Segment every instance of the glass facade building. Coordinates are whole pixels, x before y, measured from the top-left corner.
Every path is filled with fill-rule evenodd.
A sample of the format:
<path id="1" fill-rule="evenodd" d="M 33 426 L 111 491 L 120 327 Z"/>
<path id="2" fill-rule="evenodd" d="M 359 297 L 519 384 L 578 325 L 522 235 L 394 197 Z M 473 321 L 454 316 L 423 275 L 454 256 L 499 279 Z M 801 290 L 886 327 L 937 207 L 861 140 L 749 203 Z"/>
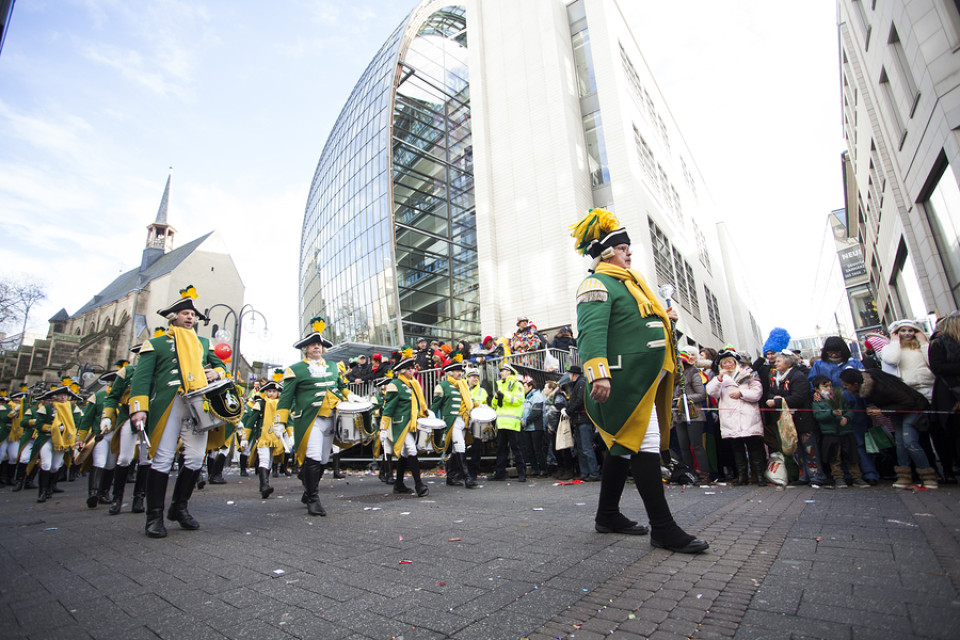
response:
<path id="1" fill-rule="evenodd" d="M 300 272 L 300 314 L 303 327 L 316 314 L 325 317 L 331 341 L 394 345 L 412 341 L 419 335 L 446 340 L 479 336 L 478 265 L 471 132 L 466 12 L 464 7 L 437 2 L 421 4 L 388 39 L 364 73 L 341 112 L 322 153 L 310 191 L 303 224 Z"/>

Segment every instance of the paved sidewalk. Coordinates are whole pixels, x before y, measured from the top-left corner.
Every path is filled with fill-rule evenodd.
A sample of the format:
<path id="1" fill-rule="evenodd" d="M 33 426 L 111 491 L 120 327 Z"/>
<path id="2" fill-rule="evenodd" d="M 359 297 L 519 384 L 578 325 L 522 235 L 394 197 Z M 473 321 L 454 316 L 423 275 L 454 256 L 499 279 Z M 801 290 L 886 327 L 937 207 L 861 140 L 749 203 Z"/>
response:
<path id="1" fill-rule="evenodd" d="M 690 557 L 652 549 L 647 538 L 596 534 L 591 526 L 598 484 L 556 486 L 546 481 L 492 483 L 473 491 L 445 486 L 436 478 L 426 499 L 393 496 L 375 477 L 354 474 L 345 480 L 322 480 L 320 497 L 330 516 L 307 518 L 296 479 L 273 479 L 277 492 L 268 500 L 259 500 L 255 478 L 241 479 L 231 469 L 227 484 L 195 492 L 190 508 L 203 527 L 193 533 L 170 526 L 167 539 L 151 540 L 142 535 L 144 517 L 127 512 L 115 517 L 84 507 L 86 481 L 60 484 L 67 491 L 42 506 L 34 503 L 35 493 L 0 490 L 0 626 L 4 638 L 370 638 L 545 639 L 722 638 L 956 638 L 960 622 L 960 489 L 912 493 L 885 488 L 835 490 L 735 488 L 666 489 L 679 522 L 713 543 L 709 553 Z M 627 515 L 642 516 L 640 499 L 629 484 L 623 502 Z"/>

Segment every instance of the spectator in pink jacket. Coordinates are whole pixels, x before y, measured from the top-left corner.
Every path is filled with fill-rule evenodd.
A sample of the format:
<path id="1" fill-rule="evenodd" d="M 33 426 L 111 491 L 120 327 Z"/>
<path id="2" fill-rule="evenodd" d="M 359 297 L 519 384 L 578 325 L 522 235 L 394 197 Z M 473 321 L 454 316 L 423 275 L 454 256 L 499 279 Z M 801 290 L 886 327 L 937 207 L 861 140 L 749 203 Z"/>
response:
<path id="1" fill-rule="evenodd" d="M 749 462 L 757 477 L 759 486 L 767 486 L 764 478 L 765 460 L 763 440 L 763 424 L 758 404 L 763 396 L 762 385 L 752 370 L 747 365 L 741 365 L 739 357 L 735 350 L 729 347 L 719 352 L 712 367 L 716 375 L 706 385 L 707 394 L 718 400 L 719 416 L 721 437 L 731 444 L 738 477 L 734 484 L 740 486 L 749 484 L 747 451 L 749 451 Z"/>

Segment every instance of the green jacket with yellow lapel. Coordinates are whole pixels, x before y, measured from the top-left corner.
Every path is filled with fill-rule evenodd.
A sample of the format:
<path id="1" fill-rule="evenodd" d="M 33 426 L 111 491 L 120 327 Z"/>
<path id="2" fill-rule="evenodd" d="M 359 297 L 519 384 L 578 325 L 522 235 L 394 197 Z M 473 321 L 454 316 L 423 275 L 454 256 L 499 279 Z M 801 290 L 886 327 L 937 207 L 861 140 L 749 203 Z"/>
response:
<path id="1" fill-rule="evenodd" d="M 469 412 L 473 408 L 471 399 L 468 406 L 464 405 L 460 389 L 452 378 L 446 377 L 435 386 L 433 400 L 430 409 L 438 418 L 443 419 L 447 426 L 444 432 L 444 449 L 448 449 L 451 442 L 450 434 L 457 417 L 462 417 L 465 427 L 469 425 Z M 473 442 L 468 430 L 466 434 L 467 445 Z M 469 397 L 469 388 L 467 392 Z"/>
<path id="2" fill-rule="evenodd" d="M 100 422 L 104 409 L 105 401 L 110 389 L 110 387 L 98 391 L 88 398 L 87 403 L 82 412 L 82 417 L 78 425 L 78 437 L 85 441 L 90 434 L 100 435 Z"/>
<path id="3" fill-rule="evenodd" d="M 147 431 L 151 444 L 149 455 L 153 456 L 160 441 L 175 397 L 183 385 L 175 341 L 169 334 L 147 339 L 141 348 L 137 364 L 130 383 L 128 407 L 131 414 L 141 411 L 148 411 Z M 209 349 L 209 339 L 202 337 L 198 337 L 201 347 L 201 363 L 204 367 L 216 370 L 222 379 L 226 374 L 226 365 Z"/>
<path id="4" fill-rule="evenodd" d="M 284 372 L 283 389 L 278 403 L 277 420 L 287 426 L 287 433 L 294 437 L 294 453 L 301 464 L 305 461 L 307 443 L 315 420 L 318 415 L 325 418 L 330 417 L 339 401 L 347 399 L 349 392 L 337 369 L 336 364 L 320 359 L 320 375 L 315 377 L 311 372 L 309 362 L 305 360 L 293 364 Z"/>
<path id="5" fill-rule="evenodd" d="M 394 454 L 399 457 L 407 433 L 416 433 L 416 419 L 427 416 L 427 407 L 419 383 L 416 379 L 410 379 L 405 382 L 399 377 L 390 381 L 386 386 L 386 396 L 381 417 L 381 428 L 385 428 L 382 422 L 387 421 L 387 428 L 391 429 L 394 450 Z"/>
<path id="6" fill-rule="evenodd" d="M 661 448 L 667 449 L 669 442 L 674 363 L 670 330 L 659 315 L 651 313 L 644 314 L 623 281 L 605 274 L 597 273 L 589 276 L 582 282 L 578 291 L 578 348 L 588 385 L 601 378 L 609 378 L 611 386 L 609 398 L 603 404 L 592 400 L 589 386 L 584 400 L 587 413 L 614 456 L 638 452 L 656 404 Z M 660 375 L 665 368 L 668 372 L 661 383 Z"/>

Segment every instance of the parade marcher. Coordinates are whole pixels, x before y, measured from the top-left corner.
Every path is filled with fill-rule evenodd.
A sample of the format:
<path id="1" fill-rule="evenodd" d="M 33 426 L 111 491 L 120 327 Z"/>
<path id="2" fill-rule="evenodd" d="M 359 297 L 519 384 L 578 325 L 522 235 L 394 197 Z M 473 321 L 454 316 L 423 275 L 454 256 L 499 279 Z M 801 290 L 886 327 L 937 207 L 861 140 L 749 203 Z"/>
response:
<path id="1" fill-rule="evenodd" d="M 33 449 L 35 458 L 39 457 L 40 462 L 38 503 L 42 503 L 50 498 L 55 489 L 55 479 L 64 461 L 65 455 L 77 446 L 77 427 L 82 415 L 81 411 L 74 403 L 82 398 L 72 391 L 69 379 L 65 379 L 62 386 L 54 388 L 42 395 L 40 399 L 49 401 L 37 410 L 36 426 L 37 434 Z"/>
<path id="2" fill-rule="evenodd" d="M 88 473 L 88 496 L 86 502 L 87 508 L 95 508 L 99 504 L 110 504 L 110 490 L 115 472 L 116 454 L 111 452 L 111 444 L 114 434 L 112 430 L 102 430 L 101 426 L 106 397 L 109 393 L 112 384 L 117 377 L 117 371 L 110 371 L 100 376 L 98 380 L 106 386 L 90 396 L 83 410 L 78 436 L 86 445 L 94 447 L 90 458 L 93 464 Z"/>
<path id="3" fill-rule="evenodd" d="M 687 533 L 675 522 L 665 496 L 660 472 L 661 448 L 668 446 L 676 355 L 671 320 L 677 320 L 676 310 L 664 310 L 640 273 L 631 269 L 630 237 L 610 211 L 593 209 L 573 227 L 573 237 L 578 240 L 577 252 L 592 257 L 591 274 L 583 280 L 577 292 L 578 348 L 590 389 L 585 401 L 587 413 L 609 449 L 603 468 L 595 525 L 598 532 L 640 535 L 650 532 L 652 546 L 682 553 L 698 553 L 708 549 L 708 543 Z M 633 477 L 649 518 L 652 531 L 620 513 L 619 503 L 629 471 Z"/>
<path id="4" fill-rule="evenodd" d="M 493 402 L 493 406 L 497 413 L 497 451 L 495 472 L 488 479 L 492 481 L 505 481 L 509 451 L 512 450 L 519 482 L 526 482 L 526 467 L 520 433 L 523 404 L 525 396 L 524 389 L 517 376 L 517 372 L 504 360 L 500 365 Z"/>
<path id="5" fill-rule="evenodd" d="M 136 472 L 131 512 L 140 513 L 145 512 L 146 483 L 151 464 L 147 447 L 139 446 L 139 433 L 130 420 L 129 406 L 130 386 L 136 368 L 124 359 L 115 363 L 118 367 L 117 375 L 104 402 L 104 407 L 101 419 L 101 432 L 110 431 L 114 434 L 111 443 L 111 452 L 117 455 L 111 506 L 107 512 L 111 515 L 118 515 L 121 510 L 129 472 L 136 450 L 139 462 Z M 158 327 L 154 332 L 153 337 L 164 336 L 165 330 Z M 136 345 L 129 350 L 134 354 L 139 354 L 142 345 Z"/>
<path id="6" fill-rule="evenodd" d="M 392 378 L 386 387 L 386 397 L 381 418 L 381 429 L 389 429 L 391 446 L 398 459 L 393 492 L 399 494 L 412 494 L 415 490 L 417 497 L 423 497 L 429 494 L 429 489 L 422 481 L 420 473 L 420 464 L 417 451 L 415 437 L 418 419 L 427 416 L 427 406 L 420 383 L 413 377 L 416 371 L 416 361 L 411 357 L 399 362 L 394 369 L 396 377 Z M 403 483 L 403 476 L 408 469 L 414 480 L 416 489 L 412 490 Z"/>
<path id="7" fill-rule="evenodd" d="M 22 403 L 19 398 L 8 397 L 6 389 L 0 392 L 0 486 L 9 485 L 14 485 L 14 478 L 17 461 L 18 445 L 21 435 L 19 426 L 21 407 Z"/>
<path id="8" fill-rule="evenodd" d="M 244 418 L 241 450 L 250 451 L 249 458 L 257 457 L 257 473 L 261 498 L 267 499 L 275 490 L 269 484 L 272 462 L 276 456 L 284 456 L 284 446 L 281 436 L 283 429 L 280 425 L 275 428 L 279 399 L 284 385 L 277 379 L 282 379 L 283 371 L 278 369 L 273 380 L 262 386 L 260 390 L 262 397 L 256 399 L 252 408 Z"/>
<path id="9" fill-rule="evenodd" d="M 147 478 L 147 503 L 145 532 L 149 537 L 160 538 L 167 536 L 163 514 L 167 485 L 180 440 L 183 444 L 184 465 L 178 474 L 167 518 L 178 522 L 182 529 L 195 530 L 201 526 L 186 509 L 198 478 L 207 448 L 208 432 L 194 432 L 189 420 L 183 420 L 189 412 L 182 394 L 205 388 L 209 383 L 226 376 L 226 365 L 212 352 L 208 339 L 198 336 L 194 328 L 196 321 L 207 319 L 194 304 L 196 292 L 192 285 L 180 290 L 181 298 L 157 313 L 170 322 L 165 335 L 148 339 L 141 347 L 138 362 L 132 377 L 129 398 L 130 422 L 136 427 L 144 422 L 150 445 L 151 466 Z"/>
<path id="10" fill-rule="evenodd" d="M 466 369 L 466 379 L 472 403 L 474 407 L 484 404 L 489 406 L 490 395 L 480 382 L 480 371 L 476 368 Z M 475 487 L 480 468 L 483 444 L 482 438 L 474 438 L 472 443 L 468 444 L 466 453 L 467 463 L 467 475 L 471 482 L 469 488 Z"/>
<path id="11" fill-rule="evenodd" d="M 430 408 L 438 418 L 443 419 L 447 426 L 444 435 L 444 451 L 449 453 L 446 465 L 446 485 L 474 487 L 476 483 L 468 474 L 466 459 L 466 437 L 465 430 L 469 422 L 473 403 L 467 383 L 463 379 L 464 366 L 462 362 L 453 362 L 444 368 L 445 378 L 438 383 L 434 390 L 434 399 Z"/>
<path id="12" fill-rule="evenodd" d="M 378 439 L 374 445 L 374 457 L 380 457 L 378 476 L 381 482 L 392 484 L 396 481 L 391 468 L 393 453 L 390 443 L 390 433 L 381 420 L 385 397 L 386 386 L 392 378 L 385 376 L 374 381 L 376 390 L 371 399 L 374 408 L 372 418 L 378 426 Z"/>
<path id="13" fill-rule="evenodd" d="M 17 458 L 17 467 L 15 473 L 15 486 L 11 491 L 15 492 L 23 490 L 36 488 L 32 480 L 37 471 L 36 465 L 28 470 L 29 463 L 32 457 L 34 443 L 36 436 L 36 420 L 40 402 L 37 396 L 43 392 L 42 385 L 31 398 L 31 391 L 22 387 L 20 427 L 22 432 L 18 445 Z"/>
<path id="14" fill-rule="evenodd" d="M 326 361 L 322 356 L 325 348 L 333 347 L 332 343 L 321 335 L 326 325 L 322 318 L 316 317 L 311 320 L 309 333 L 292 346 L 303 351 L 305 359 L 286 368 L 283 378 L 283 389 L 278 402 L 277 421 L 286 427 L 286 435 L 293 440 L 292 449 L 301 468 L 301 475 L 304 491 L 301 501 L 307 505 L 309 515 L 325 516 L 326 512 L 319 501 L 319 482 L 330 459 L 334 441 L 336 421 L 335 408 L 340 401 L 349 399 L 349 391 L 335 363 Z"/>

